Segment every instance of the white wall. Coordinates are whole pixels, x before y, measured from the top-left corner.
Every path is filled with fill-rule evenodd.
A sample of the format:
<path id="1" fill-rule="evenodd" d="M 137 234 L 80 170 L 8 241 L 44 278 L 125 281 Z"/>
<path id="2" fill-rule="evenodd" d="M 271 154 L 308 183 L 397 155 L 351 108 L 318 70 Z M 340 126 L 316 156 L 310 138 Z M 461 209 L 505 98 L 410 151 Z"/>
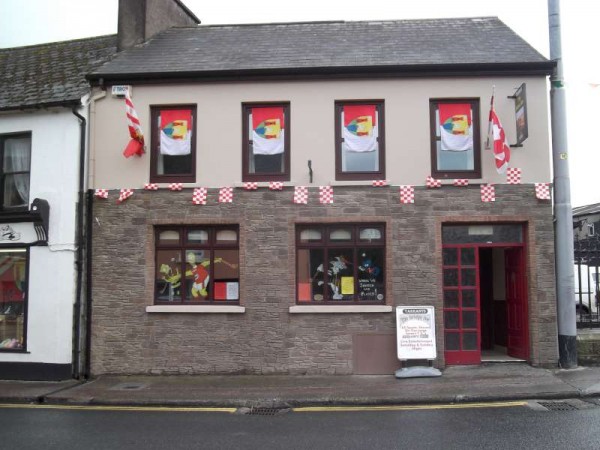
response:
<path id="1" fill-rule="evenodd" d="M 28 311 L 27 326 L 27 354 L 0 353 L 0 361 L 36 362 L 62 364 L 70 363 L 72 358 L 73 307 L 76 289 L 75 276 L 75 226 L 77 193 L 78 189 L 79 145 L 80 128 L 78 119 L 68 110 L 63 109 L 50 112 L 46 111 L 26 113 L 0 114 L 0 133 L 31 132 L 32 140 L 32 151 L 30 185 L 30 203 L 36 198 L 47 199 L 50 205 L 49 247 L 31 247 L 29 265 Z"/>
<path id="2" fill-rule="evenodd" d="M 492 150 L 484 150 L 492 86 L 496 85 L 496 109 L 508 136 L 509 143 L 515 143 L 514 101 L 508 98 L 523 81 L 527 83 L 529 135 L 522 148 L 513 149 L 511 166 L 523 168 L 522 182 L 550 182 L 550 154 L 547 86 L 545 77 L 421 78 L 399 79 L 219 83 L 146 86 L 133 86 L 133 101 L 142 124 L 149 151 L 150 137 L 150 105 L 171 104 L 197 104 L 197 185 L 211 187 L 240 182 L 242 169 L 241 102 L 289 101 L 291 116 L 291 183 L 308 184 L 307 160 L 311 159 L 314 172 L 314 185 L 328 184 L 335 179 L 334 101 L 354 99 L 385 99 L 386 178 L 395 184 L 424 185 L 426 176 L 431 173 L 430 148 L 429 99 L 434 98 L 454 98 L 461 97 L 480 98 L 480 114 L 482 146 L 482 182 L 504 183 L 506 177 L 496 174 Z M 150 155 L 125 159 L 121 154 L 129 139 L 124 112 L 124 100 L 112 98 L 110 94 L 97 102 L 91 137 L 92 164 L 91 169 L 91 186 L 98 188 L 140 188 L 149 181 Z"/>

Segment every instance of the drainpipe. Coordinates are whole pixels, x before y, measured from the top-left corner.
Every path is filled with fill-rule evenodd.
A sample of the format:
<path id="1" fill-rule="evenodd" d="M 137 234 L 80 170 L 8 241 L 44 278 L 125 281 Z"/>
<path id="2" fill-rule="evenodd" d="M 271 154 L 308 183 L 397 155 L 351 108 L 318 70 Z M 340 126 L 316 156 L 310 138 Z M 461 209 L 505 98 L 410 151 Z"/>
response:
<path id="1" fill-rule="evenodd" d="M 577 348 L 576 311 L 574 303 L 574 261 L 572 211 L 570 196 L 570 184 L 568 158 L 567 134 L 566 96 L 564 87 L 560 21 L 560 0 L 548 0 L 549 35 L 550 39 L 550 58 L 558 63 L 550 80 L 551 84 L 550 97 L 551 103 L 552 146 L 554 181 L 555 251 L 558 337 L 559 351 L 559 364 L 561 368 L 570 369 L 577 367 Z"/>
<path id="2" fill-rule="evenodd" d="M 81 356 L 82 350 L 81 341 L 81 331 L 83 324 L 81 318 L 82 291 L 83 273 L 83 259 L 84 255 L 83 234 L 84 218 L 85 156 L 86 145 L 85 145 L 87 122 L 85 117 L 78 113 L 77 109 L 82 105 L 73 107 L 72 112 L 80 122 L 80 142 L 79 165 L 79 182 L 78 199 L 76 213 L 76 259 L 75 263 L 76 267 L 76 296 L 74 308 L 74 329 L 73 352 L 73 377 L 77 379 L 81 378 L 82 369 Z"/>

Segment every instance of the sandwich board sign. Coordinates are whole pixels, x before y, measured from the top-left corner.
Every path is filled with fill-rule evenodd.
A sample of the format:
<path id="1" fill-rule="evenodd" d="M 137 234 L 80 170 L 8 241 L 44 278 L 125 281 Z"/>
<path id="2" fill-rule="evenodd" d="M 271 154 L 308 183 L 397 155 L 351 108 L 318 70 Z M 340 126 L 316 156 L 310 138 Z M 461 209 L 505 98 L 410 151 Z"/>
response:
<path id="1" fill-rule="evenodd" d="M 398 306 L 396 310 L 397 354 L 398 359 L 402 362 L 409 360 L 429 360 L 429 367 L 422 367 L 416 366 L 408 367 L 404 367 L 396 371 L 396 378 L 432 376 L 440 376 L 442 372 L 432 367 L 432 361 L 437 357 L 436 344 L 434 307 L 430 306 Z"/>

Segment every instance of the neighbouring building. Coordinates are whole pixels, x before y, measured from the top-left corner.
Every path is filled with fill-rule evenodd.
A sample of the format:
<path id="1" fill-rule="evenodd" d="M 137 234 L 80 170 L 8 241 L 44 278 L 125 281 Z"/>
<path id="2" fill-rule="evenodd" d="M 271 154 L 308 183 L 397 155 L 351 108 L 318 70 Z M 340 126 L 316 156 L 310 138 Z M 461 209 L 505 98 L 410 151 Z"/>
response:
<path id="1" fill-rule="evenodd" d="M 363 374 L 391 373 L 397 368 L 394 307 L 401 306 L 435 306 L 438 354 L 435 365 L 478 364 L 491 358 L 520 359 L 536 366 L 557 366 L 557 345 L 552 204 L 543 194 L 536 195 L 536 182 L 546 189 L 551 178 L 547 78 L 555 66 L 495 17 L 460 19 L 300 23 L 180 27 L 162 31 L 141 45 L 128 48 L 89 75 L 95 100 L 90 135 L 89 185 L 96 190 L 91 213 L 92 253 L 92 374 L 204 374 L 208 373 Z M 509 176 L 496 170 L 505 161 L 486 145 L 490 99 L 495 86 L 495 109 L 512 147 Z M 129 142 L 123 97 L 112 92 L 113 86 L 127 86 L 143 132 L 146 153 L 125 158 L 123 152 Z"/>
<path id="2" fill-rule="evenodd" d="M 116 53 L 116 39 L 113 35 L 93 38 L 14 48 L 0 49 L 0 379 L 47 380 L 69 379 L 76 374 L 82 350 L 80 328 L 83 281 L 83 260 L 81 227 L 82 217 L 82 200 L 85 193 L 84 178 L 86 140 L 88 115 L 86 107 L 91 89 L 84 76 Z"/>

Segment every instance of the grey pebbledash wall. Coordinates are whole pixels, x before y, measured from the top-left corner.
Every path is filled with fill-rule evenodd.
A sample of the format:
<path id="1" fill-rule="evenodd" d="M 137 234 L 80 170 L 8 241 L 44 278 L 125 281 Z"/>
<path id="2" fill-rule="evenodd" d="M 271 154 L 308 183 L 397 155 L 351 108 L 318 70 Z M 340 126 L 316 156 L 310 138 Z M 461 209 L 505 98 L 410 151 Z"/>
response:
<path id="1" fill-rule="evenodd" d="M 533 185 L 497 185 L 495 203 L 481 203 L 479 186 L 459 187 L 445 186 L 440 189 L 416 188 L 414 204 L 400 204 L 398 187 L 335 186 L 333 205 L 318 204 L 318 187 L 310 187 L 309 205 L 293 205 L 293 187 L 280 191 L 235 189 L 233 204 L 218 204 L 218 189 L 209 189 L 208 205 L 196 206 L 191 203 L 192 189 L 175 192 L 164 189 L 155 192 L 139 190 L 122 204 L 115 203 L 119 191 L 111 191 L 109 200 L 95 199 L 93 207 L 92 333 L 91 374 L 219 374 L 223 373 L 292 374 L 353 374 L 353 337 L 360 334 L 393 334 L 395 330 L 395 313 L 291 314 L 288 307 L 295 305 L 295 224 L 308 222 L 381 221 L 387 224 L 386 249 L 387 298 L 390 306 L 433 304 L 436 308 L 438 358 L 435 365 L 444 367 L 441 291 L 441 224 L 456 222 L 514 222 L 526 224 L 529 310 L 530 363 L 537 366 L 556 366 L 557 358 L 552 209 L 550 202 L 536 200 Z M 153 226 L 160 224 L 198 224 L 237 223 L 240 227 L 240 295 L 245 314 L 146 313 L 146 306 L 153 304 L 154 268 Z"/>

